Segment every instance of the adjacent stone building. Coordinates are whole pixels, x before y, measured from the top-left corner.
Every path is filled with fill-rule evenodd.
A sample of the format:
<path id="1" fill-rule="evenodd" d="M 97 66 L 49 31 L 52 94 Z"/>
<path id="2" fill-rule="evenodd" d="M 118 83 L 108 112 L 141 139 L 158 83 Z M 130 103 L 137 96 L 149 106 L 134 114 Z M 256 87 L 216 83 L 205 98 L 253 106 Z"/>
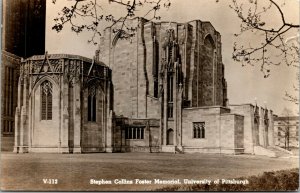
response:
<path id="1" fill-rule="evenodd" d="M 256 153 L 256 154 L 262 151 L 265 152 L 269 152 L 266 148 L 270 146 L 274 146 L 274 118 L 273 111 L 269 109 L 250 104 L 242 104 L 238 105 L 230 105 L 229 107 L 232 113 L 236 113 L 242 115 L 244 118 L 244 153 L 252 153 L 250 154 Z"/>
<path id="2" fill-rule="evenodd" d="M 19 66 L 21 57 L 26 58 L 33 55 L 45 53 L 45 40 L 46 0 L 3 0 L 2 3 L 2 24 L 3 28 L 2 33 L 2 51 L 1 74 L 1 79 L 2 83 L 1 88 L 1 110 L 1 139 L 2 143 L 1 148 L 2 151 L 12 151 L 13 147 L 14 125 L 14 119 L 15 109 L 17 105 L 17 85 L 19 73 Z"/>
<path id="3" fill-rule="evenodd" d="M 9 52 L 2 50 L 1 71 L 1 128 L 1 151 L 13 151 L 13 145 L 14 127 L 15 129 L 14 120 L 15 111 L 17 104 L 17 90 L 19 71 L 19 66 L 21 58 Z"/>
<path id="4" fill-rule="evenodd" d="M 83 57 L 70 55 L 46 55 L 34 56 L 21 61 L 20 76 L 18 84 L 18 105 L 16 109 L 16 118 L 15 152 L 63 152 L 70 153 L 93 152 L 129 152 L 133 151 L 154 152 L 173 152 L 230 153 L 234 154 L 243 153 L 255 153 L 269 146 L 273 146 L 273 111 L 248 104 L 244 105 L 229 105 L 227 97 L 227 85 L 224 75 L 224 65 L 222 61 L 221 36 L 210 23 L 197 20 L 185 23 L 167 22 L 153 22 L 140 18 L 125 21 L 127 28 L 135 29 L 135 35 L 128 38 L 122 38 L 123 31 L 118 30 L 118 25 L 105 29 L 96 57 L 92 60 Z"/>
<path id="5" fill-rule="evenodd" d="M 280 147 L 283 148 L 288 149 L 292 148 L 299 147 L 299 116 L 275 116 L 274 121 L 274 132 L 275 136 L 274 141 L 275 139 L 275 145 Z"/>
<path id="6" fill-rule="evenodd" d="M 26 58 L 32 56 L 32 55 L 43 54 L 45 53 L 45 37 L 46 15 L 46 0 L 2 0 L 3 9 L 2 20 L 3 24 L 2 45 L 2 49 L 18 56 Z"/>

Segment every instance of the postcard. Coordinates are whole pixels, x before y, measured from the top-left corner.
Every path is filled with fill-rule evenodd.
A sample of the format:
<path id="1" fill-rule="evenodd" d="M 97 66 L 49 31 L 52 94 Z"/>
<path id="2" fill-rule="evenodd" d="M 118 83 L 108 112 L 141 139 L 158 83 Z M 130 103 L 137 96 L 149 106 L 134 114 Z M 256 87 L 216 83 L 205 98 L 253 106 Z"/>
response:
<path id="1" fill-rule="evenodd" d="M 0 178 L 2 191 L 298 191 L 299 182 L 299 1 L 269 0 L 264 1 L 254 0 L 200 0 L 105 0 L 2 0 L 1 100 L 1 171 Z"/>

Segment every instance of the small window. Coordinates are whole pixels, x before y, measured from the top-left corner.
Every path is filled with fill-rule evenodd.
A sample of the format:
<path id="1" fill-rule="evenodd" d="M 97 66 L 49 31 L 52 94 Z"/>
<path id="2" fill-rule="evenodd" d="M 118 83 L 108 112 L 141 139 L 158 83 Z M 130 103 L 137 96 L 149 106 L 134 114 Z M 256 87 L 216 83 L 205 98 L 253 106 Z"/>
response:
<path id="1" fill-rule="evenodd" d="M 144 128 L 142 127 L 128 127 L 127 129 L 126 127 L 125 134 L 125 138 L 128 139 L 144 139 Z"/>
<path id="2" fill-rule="evenodd" d="M 205 122 L 194 122 L 193 125 L 193 138 L 205 138 Z"/>
<path id="3" fill-rule="evenodd" d="M 52 120 L 52 83 L 50 81 L 46 80 L 41 85 L 41 120 Z"/>

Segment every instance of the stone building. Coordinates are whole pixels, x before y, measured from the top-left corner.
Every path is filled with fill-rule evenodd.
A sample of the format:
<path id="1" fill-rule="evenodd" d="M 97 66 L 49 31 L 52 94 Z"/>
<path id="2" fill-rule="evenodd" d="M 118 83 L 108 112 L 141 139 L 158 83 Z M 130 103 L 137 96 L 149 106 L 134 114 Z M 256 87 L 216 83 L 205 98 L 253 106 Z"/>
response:
<path id="1" fill-rule="evenodd" d="M 33 56 L 21 61 L 20 70 L 20 76 L 18 82 L 18 104 L 15 115 L 15 141 L 14 152 L 24 153 L 25 152 L 58 152 L 67 153 L 112 151 L 111 130 L 112 123 L 111 82 L 111 70 L 101 63 L 82 57 L 71 55 L 50 55 L 46 54 L 42 55 Z"/>
<path id="2" fill-rule="evenodd" d="M 224 65 L 222 61 L 221 36 L 210 23 L 197 20 L 185 23 L 167 22 L 153 22 L 140 18 L 125 21 L 126 26 L 136 30 L 135 35 L 128 38 L 122 38 L 123 32 L 118 30 L 118 25 L 105 29 L 94 61 L 79 56 L 63 55 L 54 55 L 34 56 L 22 61 L 18 86 L 18 106 L 16 112 L 16 125 L 15 152 L 39 151 L 50 152 L 129 152 L 133 151 L 154 152 L 181 152 L 224 153 L 249 153 L 253 154 L 268 151 L 266 147 L 273 146 L 273 119 L 272 111 L 249 104 L 241 105 L 229 105 L 227 97 L 227 85 L 224 75 Z M 100 80 L 101 88 L 97 93 L 87 87 L 85 78 L 91 76 L 93 65 L 100 68 L 93 78 Z M 51 117 L 48 121 L 48 112 L 51 112 Z M 73 81 L 70 85 L 70 76 Z M 96 104 L 95 110 L 92 104 Z"/>
<path id="3" fill-rule="evenodd" d="M 21 58 L 13 54 L 6 51 L 2 50 L 1 74 L 1 131 L 1 151 L 12 151 L 13 147 L 14 125 L 14 119 L 15 111 L 17 104 L 17 89 L 19 72 L 18 69 L 19 63 L 20 65 Z"/>
<path id="4" fill-rule="evenodd" d="M 46 0 L 2 0 L 3 9 L 2 20 L 3 22 L 2 49 L 18 56 L 26 58 L 37 54 L 44 54 L 45 50 L 45 34 L 46 12 Z"/>
<path id="5" fill-rule="evenodd" d="M 273 111 L 269 109 L 250 104 L 241 104 L 237 105 L 228 105 L 232 113 L 236 113 L 242 115 L 244 118 L 244 153 L 259 154 L 265 154 L 263 153 L 269 154 L 270 150 L 266 148 L 274 146 L 274 118 Z"/>
<path id="6" fill-rule="evenodd" d="M 275 116 L 274 121 L 274 132 L 275 136 L 274 141 L 275 139 L 275 145 L 286 149 L 292 148 L 299 147 L 299 116 Z"/>
<path id="7" fill-rule="evenodd" d="M 17 105 L 17 85 L 19 73 L 19 66 L 21 57 L 25 58 L 37 54 L 45 54 L 45 23 L 46 1 L 42 0 L 3 0 L 2 3 L 3 7 L 2 22 L 3 27 L 2 34 L 2 51 L 1 74 L 1 79 L 2 83 L 1 88 L 1 95 L 2 99 L 1 104 L 2 109 L 1 114 L 1 139 L 2 143 L 1 148 L 2 151 L 12 151 L 13 147 L 14 125 L 14 119 L 15 109 Z"/>
<path id="8" fill-rule="evenodd" d="M 116 122 L 114 143 L 116 150 L 131 151 L 193 152 L 250 153 L 255 153 L 255 146 L 266 147 L 273 144 L 272 136 L 272 111 L 250 105 L 228 105 L 227 92 L 227 85 L 224 75 L 224 66 L 221 53 L 221 36 L 210 23 L 197 20 L 185 23 L 167 22 L 150 22 L 142 18 L 137 18 L 126 22 L 127 26 L 137 30 L 135 36 L 129 39 L 121 39 L 120 30 L 117 34 L 115 28 L 107 28 L 101 40 L 99 58 L 112 69 L 112 81 L 114 85 L 114 111 L 116 115 Z M 144 139 L 141 139 L 134 134 L 142 128 Z M 255 124 L 255 120 L 261 122 L 265 120 L 266 124 Z M 253 137 L 255 130 L 260 139 Z M 255 119 L 255 112 L 260 114 Z"/>

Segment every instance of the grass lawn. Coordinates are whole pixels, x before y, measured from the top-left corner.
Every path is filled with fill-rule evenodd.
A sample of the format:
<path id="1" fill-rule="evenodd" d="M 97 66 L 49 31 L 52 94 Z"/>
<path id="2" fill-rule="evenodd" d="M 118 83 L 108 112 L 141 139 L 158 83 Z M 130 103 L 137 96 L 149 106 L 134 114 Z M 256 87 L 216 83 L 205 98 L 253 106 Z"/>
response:
<path id="1" fill-rule="evenodd" d="M 236 156 L 230 155 L 208 154 L 178 154 L 156 153 L 122 153 L 76 154 L 23 154 L 1 153 L 1 190 L 69 190 L 84 191 L 131 190 L 153 190 L 167 186 L 158 184 L 144 185 L 138 184 L 128 185 L 120 184 L 102 185 L 90 184 L 90 179 L 102 180 L 128 179 L 126 180 L 143 179 L 151 180 L 156 179 L 168 180 L 175 179 L 219 179 L 224 178 L 229 179 L 263 174 L 266 171 L 275 171 L 284 169 L 299 168 L 298 158 L 270 158 L 261 156 L 241 155 Z M 42 179 L 58 179 L 58 184 L 44 184 Z"/>

